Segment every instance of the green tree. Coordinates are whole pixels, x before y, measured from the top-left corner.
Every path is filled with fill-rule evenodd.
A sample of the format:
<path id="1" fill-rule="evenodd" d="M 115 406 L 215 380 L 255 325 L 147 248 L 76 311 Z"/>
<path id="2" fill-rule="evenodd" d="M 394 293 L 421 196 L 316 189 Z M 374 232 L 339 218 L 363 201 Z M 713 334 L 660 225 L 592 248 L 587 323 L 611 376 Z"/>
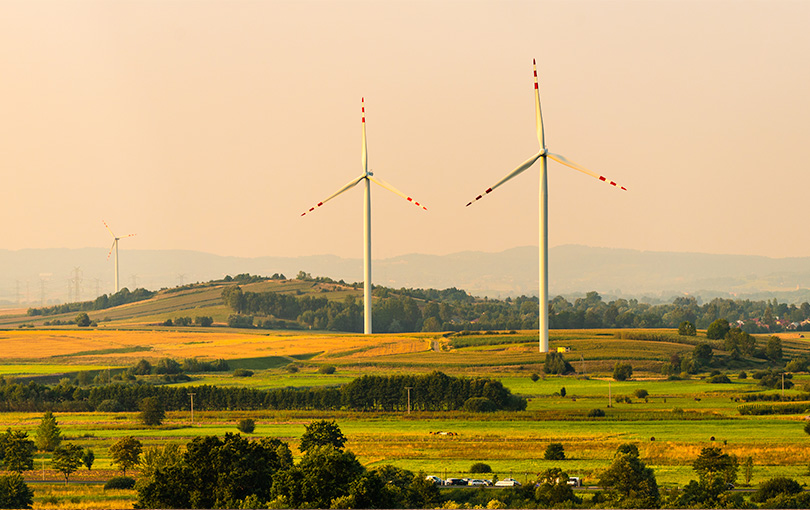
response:
<path id="1" fill-rule="evenodd" d="M 5 509 L 28 509 L 32 507 L 34 494 L 25 482 L 21 474 L 16 472 L 11 474 L 0 477 L 0 508 Z"/>
<path id="2" fill-rule="evenodd" d="M 89 470 L 91 470 L 95 459 L 95 455 L 92 449 L 86 447 L 83 451 L 81 459 L 84 466 Z"/>
<path id="3" fill-rule="evenodd" d="M 628 363 L 623 363 L 617 362 L 614 367 L 613 374 L 613 379 L 617 381 L 624 381 L 632 377 L 632 366 Z"/>
<path id="4" fill-rule="evenodd" d="M 768 358 L 771 362 L 776 364 L 781 363 L 783 358 L 782 343 L 780 338 L 776 336 L 771 336 L 768 340 L 765 353 Z"/>
<path id="5" fill-rule="evenodd" d="M 763 483 L 751 497 L 751 501 L 758 503 L 763 503 L 779 496 L 788 495 L 795 495 L 801 493 L 803 489 L 799 483 L 792 479 L 784 477 L 774 477 Z M 769 506 L 769 508 L 787 508 L 783 506 Z"/>
<path id="6" fill-rule="evenodd" d="M 46 412 L 37 429 L 36 434 L 36 440 L 37 448 L 42 451 L 54 451 L 60 444 L 62 439 L 61 432 L 56 419 L 50 411 Z"/>
<path id="7" fill-rule="evenodd" d="M 80 327 L 86 327 L 90 325 L 91 324 L 91 320 L 86 312 L 81 312 L 75 317 L 74 322 Z"/>
<path id="8" fill-rule="evenodd" d="M 713 339 L 717 340 L 724 339 L 730 328 L 729 322 L 725 318 L 721 318 L 714 321 L 708 326 L 706 335 L 708 339 Z"/>
<path id="9" fill-rule="evenodd" d="M 335 421 L 320 420 L 311 422 L 307 427 L 301 439 L 299 449 L 302 452 L 306 452 L 310 449 L 317 446 L 329 446 L 341 451 L 347 439 L 343 434 Z"/>
<path id="10" fill-rule="evenodd" d="M 28 434 L 23 431 L 14 431 L 10 428 L 0 436 L 0 457 L 6 470 L 8 471 L 20 473 L 24 471 L 33 469 L 33 454 L 35 450 L 34 442 L 28 438 Z"/>
<path id="11" fill-rule="evenodd" d="M 704 447 L 692 466 L 702 481 L 718 478 L 725 484 L 732 484 L 737 480 L 738 462 L 736 457 L 725 453 L 718 447 Z"/>
<path id="12" fill-rule="evenodd" d="M 649 468 L 636 456 L 617 452 L 611 465 L 603 473 L 599 481 L 599 485 L 611 488 L 606 491 L 605 496 L 609 504 L 625 508 L 655 508 L 659 506 L 660 498 L 658 486 L 653 470 Z"/>
<path id="13" fill-rule="evenodd" d="M 678 334 L 684 336 L 696 336 L 696 328 L 694 324 L 688 321 L 684 321 L 679 324 L 678 330 Z"/>
<path id="14" fill-rule="evenodd" d="M 538 479 L 535 489 L 535 498 L 539 508 L 557 508 L 564 507 L 569 508 L 583 501 L 574 494 L 572 486 L 568 484 L 569 476 L 559 468 L 552 468 L 543 472 Z"/>
<path id="15" fill-rule="evenodd" d="M 749 485 L 752 477 L 753 471 L 753 460 L 752 456 L 748 456 L 743 464 L 743 474 L 745 481 L 745 485 Z"/>
<path id="16" fill-rule="evenodd" d="M 313 446 L 305 451 L 305 453 L 298 466 L 302 477 L 301 492 L 303 504 L 300 508 L 328 508 L 333 500 L 346 495 L 353 481 L 363 473 L 364 469 L 353 453 L 339 450 L 332 445 Z"/>
<path id="17" fill-rule="evenodd" d="M 546 448 L 544 454 L 544 460 L 565 460 L 564 446 L 560 443 L 549 443 Z"/>
<path id="18" fill-rule="evenodd" d="M 76 445 L 67 443 L 54 449 L 52 459 L 52 464 L 55 470 L 63 474 L 65 481 L 66 486 L 69 480 L 69 476 L 79 468 L 82 464 L 82 449 Z"/>
<path id="19" fill-rule="evenodd" d="M 707 343 L 701 343 L 695 347 L 692 354 L 692 358 L 696 364 L 700 367 L 709 365 L 712 359 L 713 353 L 712 347 Z"/>
<path id="20" fill-rule="evenodd" d="M 575 372 L 572 365 L 564 359 L 562 353 L 551 351 L 546 354 L 543 371 L 547 374 L 555 374 L 562 375 Z"/>
<path id="21" fill-rule="evenodd" d="M 161 403 L 156 397 L 146 397 L 141 401 L 140 406 L 141 411 L 140 416 L 142 423 L 149 426 L 160 426 L 165 416 L 165 412 Z"/>
<path id="22" fill-rule="evenodd" d="M 617 454 L 624 454 L 636 457 L 639 457 L 639 451 L 637 445 L 630 443 L 624 443 L 617 448 Z"/>
<path id="23" fill-rule="evenodd" d="M 143 447 L 141 442 L 132 436 L 127 436 L 120 439 L 108 449 L 112 459 L 112 463 L 118 465 L 122 470 L 124 476 L 126 476 L 126 471 L 134 467 L 139 464 Z"/>

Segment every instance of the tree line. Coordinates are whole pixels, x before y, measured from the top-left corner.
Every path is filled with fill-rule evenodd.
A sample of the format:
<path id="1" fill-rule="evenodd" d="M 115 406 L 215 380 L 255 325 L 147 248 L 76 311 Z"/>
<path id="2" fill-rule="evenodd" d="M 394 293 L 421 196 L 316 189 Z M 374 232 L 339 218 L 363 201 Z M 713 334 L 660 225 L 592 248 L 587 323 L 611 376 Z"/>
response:
<path id="1" fill-rule="evenodd" d="M 26 311 L 28 316 L 45 316 L 62 314 L 74 312 L 83 312 L 101 310 L 148 299 L 154 296 L 156 292 L 147 290 L 142 288 L 138 288 L 131 292 L 126 287 L 111 295 L 104 294 L 91 301 L 67 303 L 48 307 L 30 308 Z"/>
<path id="2" fill-rule="evenodd" d="M 806 302 L 800 305 L 780 303 L 775 299 L 759 301 L 716 298 L 702 305 L 691 296 L 675 297 L 671 303 L 651 305 L 635 299 L 621 299 L 605 302 L 597 292 L 589 292 L 583 297 L 570 301 L 559 295 L 549 303 L 549 324 L 552 329 L 640 328 L 675 328 L 687 322 L 702 330 L 718 319 L 731 321 L 747 334 L 783 331 L 787 323 L 797 323 L 798 330 L 810 330 L 810 325 L 801 325 L 802 321 L 810 319 L 810 304 Z M 377 286 L 372 291 L 376 298 L 372 308 L 374 332 L 386 333 L 429 331 L 475 331 L 537 329 L 539 322 L 538 298 L 522 296 L 503 300 L 474 298 L 460 289 L 394 289 Z M 290 329 L 306 328 L 360 333 L 363 329 L 363 303 L 351 296 L 340 302 L 312 295 L 297 296 L 272 292 L 249 292 L 236 285 L 223 290 L 222 299 L 235 313 L 228 322 L 231 327 L 256 327 Z"/>
<path id="3" fill-rule="evenodd" d="M 31 382 L 27 384 L 9 383 L 0 379 L 0 411 L 60 411 L 64 412 L 103 411 L 140 411 L 144 399 L 153 398 L 165 411 L 188 410 L 190 406 L 188 392 L 193 389 L 196 395 L 195 410 L 244 410 L 267 409 L 290 410 L 337 410 L 344 409 L 362 411 L 376 410 L 385 411 L 406 410 L 408 403 L 408 387 L 411 387 L 411 409 L 436 410 L 460 410 L 469 400 L 480 399 L 487 401 L 469 405 L 484 406 L 467 410 L 524 410 L 527 400 L 514 395 L 497 380 L 482 377 L 458 378 L 437 371 L 430 374 L 406 376 L 363 376 L 341 387 L 262 389 L 203 385 L 194 387 L 177 387 L 146 384 L 110 384 L 87 388 L 64 381 L 52 387 Z"/>

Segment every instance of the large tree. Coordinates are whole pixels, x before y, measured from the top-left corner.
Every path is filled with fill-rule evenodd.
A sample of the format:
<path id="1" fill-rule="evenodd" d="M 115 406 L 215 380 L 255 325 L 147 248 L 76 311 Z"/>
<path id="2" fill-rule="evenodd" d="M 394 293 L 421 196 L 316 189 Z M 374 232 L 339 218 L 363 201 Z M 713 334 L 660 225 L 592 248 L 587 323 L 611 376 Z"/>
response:
<path id="1" fill-rule="evenodd" d="M 142 444 L 139 440 L 131 436 L 127 436 L 120 439 L 109 448 L 109 452 L 112 458 L 112 463 L 118 465 L 122 470 L 125 477 L 126 471 L 138 465 L 140 461 L 140 457 L 143 449 Z"/>
<path id="2" fill-rule="evenodd" d="M 306 452 L 313 447 L 318 446 L 330 446 L 338 450 L 342 449 L 347 439 L 343 434 L 335 421 L 320 420 L 311 422 L 307 427 L 301 439 L 299 449 L 302 452 Z"/>
<path id="3" fill-rule="evenodd" d="M 69 480 L 69 476 L 78 469 L 82 464 L 82 449 L 76 445 L 67 443 L 58 447 L 53 451 L 52 462 L 54 469 L 62 473 L 65 479 L 66 486 Z"/>
<path id="4" fill-rule="evenodd" d="M 20 473 L 24 471 L 33 469 L 33 454 L 35 449 L 34 442 L 28 438 L 28 434 L 23 431 L 14 431 L 10 428 L 0 436 L 0 457 L 6 470 L 8 471 Z"/>
<path id="5" fill-rule="evenodd" d="M 46 451 L 54 451 L 60 444 L 62 439 L 61 432 L 56 419 L 50 411 L 45 414 L 38 427 L 36 433 L 36 443 L 39 450 Z"/>
<path id="6" fill-rule="evenodd" d="M 33 492 L 24 481 L 23 476 L 19 473 L 14 473 L 4 476 L 0 476 L 0 508 L 5 509 L 28 509 L 32 507 L 33 501 Z"/>
<path id="7" fill-rule="evenodd" d="M 644 464 L 637 455 L 617 452 L 611 465 L 602 475 L 599 481 L 599 486 L 610 487 L 606 492 L 606 496 L 610 504 L 628 508 L 655 508 L 659 506 L 660 498 L 658 486 L 653 470 Z"/>

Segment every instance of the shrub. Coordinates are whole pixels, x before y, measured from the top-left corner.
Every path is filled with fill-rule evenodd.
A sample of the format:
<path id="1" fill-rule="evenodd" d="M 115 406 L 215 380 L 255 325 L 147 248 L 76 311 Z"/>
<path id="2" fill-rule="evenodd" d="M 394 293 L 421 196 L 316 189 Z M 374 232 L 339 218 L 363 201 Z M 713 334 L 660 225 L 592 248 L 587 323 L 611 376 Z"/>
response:
<path id="1" fill-rule="evenodd" d="M 254 372 L 250 370 L 242 368 L 239 368 L 234 370 L 233 375 L 235 377 L 250 377 L 254 375 Z"/>
<path id="2" fill-rule="evenodd" d="M 473 397 L 466 400 L 463 405 L 463 410 L 470 412 L 493 412 L 498 410 L 497 405 L 490 399 L 483 397 Z"/>
<path id="3" fill-rule="evenodd" d="M 331 374 L 335 373 L 336 369 L 334 366 L 328 365 L 324 365 L 326 366 L 321 366 L 318 370 L 319 373 L 324 374 Z"/>
<path id="4" fill-rule="evenodd" d="M 134 478 L 125 476 L 117 476 L 119 477 L 114 477 L 108 480 L 104 485 L 104 490 L 117 489 L 133 489 L 135 485 L 136 481 Z"/>
<path id="5" fill-rule="evenodd" d="M 299 371 L 299 367 L 294 363 L 291 363 L 285 366 L 285 370 L 290 373 L 296 373 Z"/>
<path id="6" fill-rule="evenodd" d="M 799 483 L 792 479 L 784 477 L 776 477 L 770 479 L 763 483 L 755 493 L 751 496 L 751 500 L 758 503 L 763 503 L 772 498 L 785 494 L 790 495 L 802 492 L 802 488 Z"/>
<path id="7" fill-rule="evenodd" d="M 678 334 L 682 336 L 696 336 L 696 330 L 695 325 L 688 321 L 683 321 L 678 328 Z"/>
<path id="8" fill-rule="evenodd" d="M 530 377 L 530 379 L 534 382 L 535 382 L 540 379 L 540 376 L 536 373 L 532 373 Z"/>
<path id="9" fill-rule="evenodd" d="M 631 378 L 632 374 L 632 366 L 628 363 L 621 363 L 617 362 L 614 367 L 613 376 L 614 380 L 621 381 Z"/>
<path id="10" fill-rule="evenodd" d="M 597 409 L 592 409 L 588 412 L 587 416 L 590 417 L 604 417 L 605 413 L 602 409 L 596 408 Z"/>
<path id="11" fill-rule="evenodd" d="M 745 371 L 741 371 L 738 375 L 738 379 L 743 380 L 747 379 L 748 376 L 746 372 Z"/>
<path id="12" fill-rule="evenodd" d="M 562 387 L 559 392 L 561 397 L 565 397 L 567 392 L 565 388 L 566 387 Z"/>
<path id="13" fill-rule="evenodd" d="M 255 428 L 255 423 L 253 419 L 249 418 L 246 418 L 239 421 L 237 425 L 238 430 L 244 433 L 249 434 L 254 432 Z"/>
<path id="14" fill-rule="evenodd" d="M 723 339 L 730 330 L 730 326 L 728 321 L 724 318 L 720 318 L 711 323 L 708 327 L 706 335 L 708 339 L 714 339 L 716 340 Z"/>
<path id="15" fill-rule="evenodd" d="M 643 389 L 636 389 L 634 393 L 637 398 L 642 399 L 646 398 L 649 394 L 647 390 Z"/>
<path id="16" fill-rule="evenodd" d="M 723 383 L 727 384 L 732 382 L 729 378 L 729 377 L 723 374 L 718 374 L 720 375 L 715 375 L 709 378 L 707 382 L 715 384 L 722 383 Z"/>
<path id="17" fill-rule="evenodd" d="M 564 446 L 560 443 L 550 443 L 546 448 L 544 455 L 544 460 L 565 460 Z"/>
<path id="18" fill-rule="evenodd" d="M 492 471 L 491 467 L 487 464 L 478 462 L 480 463 L 474 463 L 470 468 L 469 473 L 491 473 Z"/>

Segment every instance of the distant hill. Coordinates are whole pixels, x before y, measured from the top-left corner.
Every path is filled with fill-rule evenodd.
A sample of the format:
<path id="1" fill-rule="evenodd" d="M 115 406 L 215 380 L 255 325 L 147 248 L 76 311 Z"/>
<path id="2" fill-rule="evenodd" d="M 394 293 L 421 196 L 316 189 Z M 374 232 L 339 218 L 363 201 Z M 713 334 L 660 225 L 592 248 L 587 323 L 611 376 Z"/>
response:
<path id="1" fill-rule="evenodd" d="M 717 296 L 760 299 L 775 297 L 786 302 L 810 301 L 810 258 L 773 258 L 752 256 L 657 252 L 566 245 L 550 249 L 550 293 L 572 296 L 595 290 L 607 298 L 630 297 L 670 301 L 673 296 L 689 293 L 706 300 Z M 495 253 L 469 251 L 446 255 L 412 254 L 374 261 L 374 282 L 389 287 L 460 288 L 479 296 L 501 297 L 537 294 L 537 247 L 519 247 Z M 225 257 L 201 252 L 177 250 L 121 250 L 121 280 L 123 286 L 157 289 L 244 273 L 267 275 L 278 273 L 293 277 L 300 271 L 352 282 L 362 279 L 362 261 L 329 255 L 315 255 L 303 257 Z M 23 303 L 40 304 L 43 294 L 47 302 L 54 303 L 77 299 L 69 282 L 77 266 L 81 271 L 80 299 L 89 299 L 112 290 L 113 262 L 106 260 L 106 250 L 101 248 L 0 250 L 0 305 L 16 305 L 18 292 Z"/>

